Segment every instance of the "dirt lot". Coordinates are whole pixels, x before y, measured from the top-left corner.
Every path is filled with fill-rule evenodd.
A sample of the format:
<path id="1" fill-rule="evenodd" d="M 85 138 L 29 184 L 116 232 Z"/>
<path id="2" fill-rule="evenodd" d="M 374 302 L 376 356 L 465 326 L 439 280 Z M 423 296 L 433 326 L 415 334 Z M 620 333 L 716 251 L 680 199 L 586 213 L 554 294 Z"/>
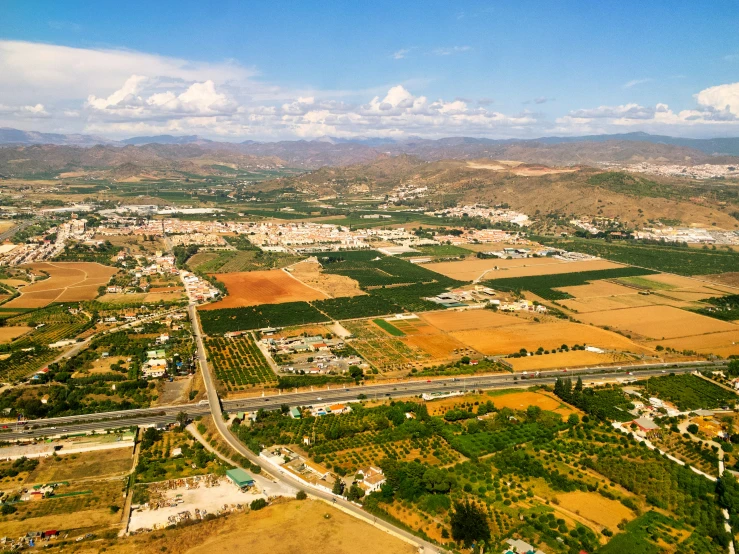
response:
<path id="1" fill-rule="evenodd" d="M 606 527 L 614 532 L 618 532 L 618 525 L 623 519 L 630 521 L 635 518 L 635 514 L 618 501 L 606 499 L 606 498 L 597 493 L 577 491 L 557 495 L 558 505 L 565 509 L 575 513 L 597 524 L 601 527 Z"/>
<path id="2" fill-rule="evenodd" d="M 372 526 L 319 501 L 306 500 L 276 504 L 259 511 L 246 514 L 238 514 L 185 528 L 158 534 L 158 539 L 146 534 L 121 540 L 109 548 L 107 552 L 120 553 L 153 554 L 165 551 L 192 554 L 230 554 L 236 552 L 268 552 L 272 554 L 320 553 L 325 554 L 366 554 L 370 544 L 372 553 L 383 554 L 410 554 L 417 552 L 415 548 Z"/>
<path id="3" fill-rule="evenodd" d="M 737 325 L 669 306 L 651 306 L 582 314 L 578 318 L 587 323 L 592 323 L 599 326 L 608 326 L 625 332 L 634 333 L 652 339 L 675 338 L 685 336 L 691 336 L 724 331 L 739 331 Z"/>
<path id="4" fill-rule="evenodd" d="M 14 339 L 32 330 L 32 327 L 20 326 L 13 327 L 0 327 L 0 344 L 5 344 L 10 342 Z"/>
<path id="5" fill-rule="evenodd" d="M 305 285 L 282 270 L 261 271 L 215 274 L 216 278 L 225 284 L 229 292 L 228 296 L 222 300 L 202 307 L 201 309 L 208 310 L 258 305 L 264 304 L 326 299 L 327 295 Z"/>
<path id="6" fill-rule="evenodd" d="M 52 457 L 41 459 L 40 463 L 27 479 L 26 483 L 42 483 L 108 476 L 124 474 L 131 470 L 133 461 L 133 447 L 129 448 L 118 448 L 84 453 L 61 455 L 57 461 Z"/>
<path id="7" fill-rule="evenodd" d="M 99 264 L 87 262 L 45 262 L 24 266 L 39 271 L 43 271 L 49 274 L 49 278 L 24 287 L 20 296 L 12 300 L 3 306 L 9 308 L 36 308 L 45 306 L 53 302 L 90 300 L 95 298 L 99 287 L 108 283 L 110 277 L 116 273 L 117 269 Z"/>
<path id="8" fill-rule="evenodd" d="M 294 265 L 289 268 L 290 273 L 296 278 L 310 287 L 320 290 L 330 297 L 347 297 L 367 294 L 360 289 L 358 283 L 354 280 L 348 277 L 339 275 L 326 274 L 321 271 L 321 265 L 314 259 L 309 259 Z"/>
<path id="9" fill-rule="evenodd" d="M 647 349 L 616 333 L 586 325 L 562 321 L 546 323 L 522 322 L 516 325 L 496 328 L 491 330 L 481 329 L 449 333 L 462 342 L 485 354 L 507 354 L 519 351 L 522 347 L 532 352 L 541 347 L 548 349 L 558 348 L 563 344 L 570 346 L 576 344 L 584 344 L 601 348 L 644 353 Z"/>
<path id="10" fill-rule="evenodd" d="M 525 258 L 512 260 L 496 259 L 468 259 L 456 262 L 447 262 L 424 264 L 426 268 L 452 278 L 467 281 L 475 280 L 484 274 L 484 278 L 488 279 L 555 274 L 616 268 L 622 265 L 603 260 L 595 260 L 570 262 L 551 258 Z"/>

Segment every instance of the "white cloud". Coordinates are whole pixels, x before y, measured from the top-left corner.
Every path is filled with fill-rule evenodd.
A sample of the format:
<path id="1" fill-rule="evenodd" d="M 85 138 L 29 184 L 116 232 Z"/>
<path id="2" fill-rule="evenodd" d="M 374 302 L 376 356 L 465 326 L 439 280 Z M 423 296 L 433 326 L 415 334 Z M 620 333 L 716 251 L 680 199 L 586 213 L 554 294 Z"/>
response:
<path id="1" fill-rule="evenodd" d="M 431 51 L 432 55 L 443 56 L 447 56 L 460 53 L 466 52 L 471 50 L 470 46 L 465 45 L 463 46 L 443 47 L 437 48 Z"/>
<path id="2" fill-rule="evenodd" d="M 637 79 L 631 80 L 627 82 L 623 85 L 623 88 L 632 88 L 635 86 L 649 82 L 650 82 L 654 79 L 648 78 L 640 78 L 642 79 Z"/>
<path id="3" fill-rule="evenodd" d="M 404 59 L 410 51 L 410 49 L 406 48 L 402 49 L 400 49 L 391 54 L 391 57 L 396 60 Z"/>
<path id="4" fill-rule="evenodd" d="M 739 115 L 739 83 L 731 83 L 707 88 L 695 95 L 696 101 L 703 106 L 718 111 L 727 111 L 735 115 Z"/>
<path id="5" fill-rule="evenodd" d="M 44 105 L 39 103 L 34 105 L 9 106 L 0 104 L 0 115 L 9 115 L 21 118 L 45 118 L 50 116 L 49 112 L 46 110 Z"/>

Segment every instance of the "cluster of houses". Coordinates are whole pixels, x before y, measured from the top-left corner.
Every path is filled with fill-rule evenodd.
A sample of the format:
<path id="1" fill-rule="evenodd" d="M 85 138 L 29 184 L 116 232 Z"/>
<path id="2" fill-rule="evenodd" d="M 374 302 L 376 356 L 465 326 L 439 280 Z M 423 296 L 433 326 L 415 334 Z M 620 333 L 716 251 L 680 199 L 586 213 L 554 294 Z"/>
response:
<path id="1" fill-rule="evenodd" d="M 493 289 L 480 285 L 475 285 L 470 289 L 455 289 L 435 296 L 426 298 L 426 300 L 436 303 L 445 308 L 483 308 L 487 306 L 495 306 L 499 311 L 512 312 L 525 312 L 546 313 L 548 309 L 544 305 L 523 299 L 509 302 L 502 301 L 494 297 L 498 294 Z"/>
<path id="2" fill-rule="evenodd" d="M 189 297 L 197 301 L 203 301 L 210 300 L 218 296 L 221 291 L 213 286 L 207 281 L 192 273 L 184 271 L 182 273 L 182 280 Z"/>

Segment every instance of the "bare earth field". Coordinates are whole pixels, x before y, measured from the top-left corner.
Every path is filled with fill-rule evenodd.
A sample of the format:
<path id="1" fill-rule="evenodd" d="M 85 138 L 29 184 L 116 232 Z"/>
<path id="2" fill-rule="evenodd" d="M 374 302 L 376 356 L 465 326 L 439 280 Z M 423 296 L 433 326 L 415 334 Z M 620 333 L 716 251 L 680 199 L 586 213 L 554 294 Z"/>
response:
<path id="1" fill-rule="evenodd" d="M 614 532 L 618 532 L 618 524 L 623 520 L 631 521 L 635 517 L 634 513 L 619 502 L 614 500 L 610 500 L 597 493 L 575 491 L 557 495 L 558 505 L 585 518 L 590 520 L 602 527 L 606 527 L 610 529 Z"/>
<path id="2" fill-rule="evenodd" d="M 738 331 L 739 327 L 733 324 L 669 306 L 650 306 L 583 314 L 578 318 L 585 322 L 600 326 L 607 326 L 653 339 L 673 338 L 725 331 Z"/>
<path id="3" fill-rule="evenodd" d="M 524 348 L 530 351 L 534 351 L 541 347 L 548 349 L 558 348 L 563 344 L 570 346 L 578 344 L 639 353 L 649 351 L 619 334 L 591 326 L 575 323 L 562 321 L 547 323 L 523 322 L 518 324 L 489 330 L 483 329 L 453 332 L 449 333 L 460 341 L 485 354 L 510 354 Z"/>
<path id="4" fill-rule="evenodd" d="M 490 279 L 553 274 L 609 269 L 623 266 L 609 261 L 601 260 L 576 261 L 572 262 L 550 258 L 529 258 L 508 260 L 500 259 L 478 259 L 474 258 L 461 261 L 424 264 L 424 267 L 448 277 L 466 281 L 471 281 L 479 278 L 484 275 L 485 279 Z"/>
<path id="5" fill-rule="evenodd" d="M 116 448 L 85 453 L 61 455 L 58 461 L 51 458 L 42 458 L 39 465 L 28 477 L 27 484 L 52 482 L 117 475 L 123 474 L 131 470 L 133 463 L 133 447 L 129 448 Z"/>
<path id="6" fill-rule="evenodd" d="M 216 278 L 225 284 L 229 293 L 227 297 L 220 301 L 203 306 L 202 309 L 207 310 L 248 306 L 273 303 L 279 303 L 326 299 L 327 295 L 305 285 L 282 270 L 261 271 L 215 274 Z"/>
<path id="7" fill-rule="evenodd" d="M 288 270 L 294 277 L 310 287 L 321 291 L 330 297 L 348 297 L 362 295 L 367 294 L 360 289 L 358 283 L 354 280 L 348 277 L 340 275 L 326 274 L 321 271 L 321 265 L 313 259 L 309 259 L 291 266 Z"/>
<path id="8" fill-rule="evenodd" d="M 411 554 L 417 551 L 414 547 L 372 526 L 319 501 L 307 500 L 276 504 L 255 512 L 234 514 L 230 516 L 180 529 L 158 533 L 156 540 L 152 534 L 144 534 L 118 541 L 106 551 L 116 553 L 154 554 L 166 551 L 190 554 L 229 554 L 237 552 L 268 552 L 272 554 L 316 553 L 327 554 L 365 554 L 369 551 L 379 554 Z"/>
<path id="9" fill-rule="evenodd" d="M 497 409 L 508 408 L 516 410 L 524 410 L 529 406 L 534 405 L 539 407 L 543 410 L 552 411 L 560 414 L 565 418 L 572 413 L 579 413 L 576 409 L 563 403 L 555 395 L 541 391 L 522 391 L 501 391 L 502 394 L 489 395 L 485 394 L 459 396 L 438 400 L 431 401 L 426 403 L 430 416 L 442 415 L 447 411 L 467 403 L 492 401 Z"/>
<path id="10" fill-rule="evenodd" d="M 22 290 L 21 295 L 3 306 L 10 308 L 34 308 L 43 307 L 53 302 L 90 300 L 95 298 L 99 287 L 108 283 L 110 277 L 116 273 L 118 269 L 89 262 L 45 262 L 23 266 L 39 271 L 43 271 L 49 274 L 50 278 L 25 286 Z"/>
<path id="11" fill-rule="evenodd" d="M 672 306 L 678 308 L 685 308 L 694 306 L 691 302 L 677 300 L 659 295 L 653 295 L 645 296 L 634 293 L 617 296 L 603 297 L 592 297 L 580 299 L 571 299 L 558 301 L 565 307 L 580 313 L 596 312 L 610 310 L 619 310 L 625 308 L 641 307 L 659 305 Z"/>
<path id="12" fill-rule="evenodd" d="M 0 327 L 0 344 L 5 344 L 10 342 L 14 339 L 27 333 L 33 329 L 31 327 L 21 326 L 16 326 L 14 327 Z"/>
<path id="13" fill-rule="evenodd" d="M 158 292 L 123 294 L 105 294 L 98 299 L 101 303 L 114 304 L 149 303 L 155 303 L 164 301 L 168 302 L 186 298 L 183 290 L 176 289 L 168 292 Z"/>

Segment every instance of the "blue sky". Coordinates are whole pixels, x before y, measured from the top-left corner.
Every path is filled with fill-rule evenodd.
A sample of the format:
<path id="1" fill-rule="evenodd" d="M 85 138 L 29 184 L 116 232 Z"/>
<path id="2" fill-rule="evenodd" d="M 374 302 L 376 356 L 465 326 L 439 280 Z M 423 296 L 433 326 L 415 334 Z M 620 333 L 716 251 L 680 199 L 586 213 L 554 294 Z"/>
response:
<path id="1" fill-rule="evenodd" d="M 472 2 L 140 2 L 4 1 L 0 22 L 0 125 L 42 131 L 83 132 L 115 136 L 158 133 L 195 134 L 226 140 L 370 136 L 486 136 L 494 138 L 641 131 L 687 136 L 734 136 L 739 123 L 739 5 L 735 2 L 626 1 Z"/>

